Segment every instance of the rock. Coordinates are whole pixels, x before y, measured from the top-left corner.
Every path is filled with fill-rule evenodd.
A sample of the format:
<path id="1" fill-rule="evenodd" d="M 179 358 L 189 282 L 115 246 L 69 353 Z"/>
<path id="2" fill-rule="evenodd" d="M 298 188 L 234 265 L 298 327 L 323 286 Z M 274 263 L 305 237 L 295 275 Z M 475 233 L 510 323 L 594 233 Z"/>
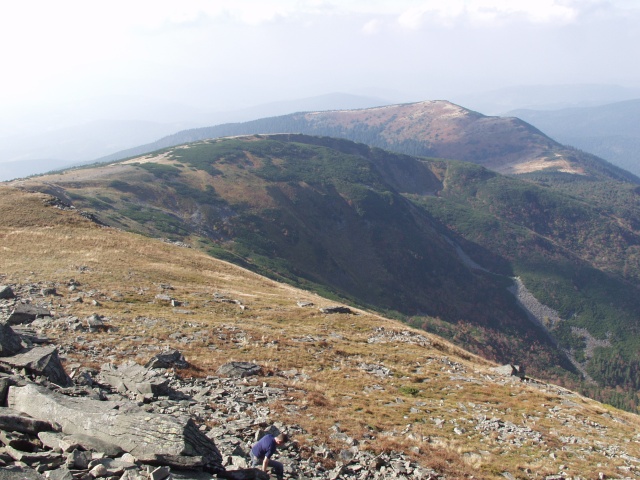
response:
<path id="1" fill-rule="evenodd" d="M 17 354 L 23 347 L 21 338 L 7 323 L 0 323 L 0 357 L 8 357 Z"/>
<path id="2" fill-rule="evenodd" d="M 260 374 L 261 370 L 261 366 L 248 362 L 230 362 L 223 365 L 218 369 L 217 373 L 222 376 L 229 377 L 238 377 L 242 378 L 254 375 Z"/>
<path id="3" fill-rule="evenodd" d="M 53 346 L 42 347 L 37 346 L 11 357 L 4 357 L 0 358 L 0 363 L 14 369 L 25 369 L 29 374 L 37 376 L 43 376 L 53 383 L 60 386 L 65 387 L 71 386 L 73 383 L 62 367 L 58 353 L 57 347 Z"/>
<path id="4" fill-rule="evenodd" d="M 41 475 L 33 469 L 26 466 L 7 466 L 0 469 L 0 480 L 45 480 L 45 477 Z"/>
<path id="5" fill-rule="evenodd" d="M 51 451 L 37 452 L 27 452 L 16 449 L 10 446 L 5 446 L 4 449 L 7 454 L 12 457 L 15 461 L 23 463 L 33 467 L 36 466 L 47 466 L 51 469 L 56 468 L 64 464 L 64 458 L 59 454 Z"/>
<path id="6" fill-rule="evenodd" d="M 78 449 L 74 449 L 74 450 L 68 453 L 67 456 L 66 464 L 69 468 L 77 470 L 85 470 L 89 468 L 91 457 L 91 453 L 88 451 L 82 451 Z"/>
<path id="7" fill-rule="evenodd" d="M 6 397 L 8 392 L 8 388 L 13 385 L 23 385 L 27 384 L 20 378 L 15 376 L 8 376 L 0 373 L 0 405 L 6 405 Z"/>
<path id="8" fill-rule="evenodd" d="M 45 418 L 49 421 L 60 425 L 63 433 L 88 435 L 113 446 L 119 447 L 121 452 L 128 452 L 144 463 L 162 462 L 165 458 L 169 463 L 178 460 L 183 456 L 198 458 L 188 461 L 189 465 L 209 466 L 222 470 L 222 458 L 215 444 L 200 431 L 192 420 L 183 416 L 173 416 L 150 413 L 138 408 L 133 404 L 125 405 L 82 398 L 67 397 L 39 386 L 31 384 L 23 387 L 9 387 L 8 402 L 10 407 L 39 419 Z"/>
<path id="9" fill-rule="evenodd" d="M 179 368 L 187 368 L 189 365 L 182 354 L 177 350 L 166 352 L 158 354 L 151 359 L 145 366 L 147 368 L 170 368 L 174 367 Z"/>
<path id="10" fill-rule="evenodd" d="M 169 468 L 164 467 L 160 467 L 152 471 L 149 476 L 150 480 L 163 480 L 170 476 L 171 472 Z"/>
<path id="11" fill-rule="evenodd" d="M 54 287 L 46 287 L 42 289 L 41 290 L 41 295 L 46 297 L 47 296 L 56 296 L 57 294 L 56 288 Z"/>
<path id="12" fill-rule="evenodd" d="M 0 407 L 0 430 L 24 433 L 32 435 L 36 435 L 40 432 L 54 430 L 53 426 L 48 422 L 34 419 L 22 414 L 14 409 L 5 407 Z"/>
<path id="13" fill-rule="evenodd" d="M 499 367 L 495 367 L 491 368 L 492 371 L 498 374 L 506 376 L 516 376 L 522 379 L 526 378 L 525 377 L 525 370 L 524 366 L 517 365 L 511 364 L 507 364 Z"/>
<path id="14" fill-rule="evenodd" d="M 15 298 L 15 295 L 11 287 L 9 286 L 0 285 L 0 299 L 10 299 Z"/>
<path id="15" fill-rule="evenodd" d="M 27 324 L 33 322 L 36 318 L 50 316 L 50 312 L 46 309 L 29 304 L 17 304 L 9 316 L 6 322 L 7 324 L 12 325 Z"/>
<path id="16" fill-rule="evenodd" d="M 67 467 L 64 466 L 56 470 L 51 471 L 48 476 L 48 480 L 75 480 L 72 474 Z"/>
<path id="17" fill-rule="evenodd" d="M 94 314 L 84 319 L 89 332 L 94 332 L 107 330 L 109 328 L 105 324 L 102 317 L 98 314 Z"/>
<path id="18" fill-rule="evenodd" d="M 158 372 L 141 366 L 133 362 L 127 362 L 119 366 L 108 364 L 103 365 L 99 376 L 100 380 L 112 386 L 121 393 L 132 392 L 150 397 L 160 395 L 167 392 L 169 380 Z"/>

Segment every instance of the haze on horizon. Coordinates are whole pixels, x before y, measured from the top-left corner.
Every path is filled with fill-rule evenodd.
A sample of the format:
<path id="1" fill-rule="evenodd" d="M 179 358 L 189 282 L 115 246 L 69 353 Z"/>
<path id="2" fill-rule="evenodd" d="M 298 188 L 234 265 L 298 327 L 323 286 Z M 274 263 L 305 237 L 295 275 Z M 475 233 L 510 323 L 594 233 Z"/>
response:
<path id="1" fill-rule="evenodd" d="M 0 4 L 0 40 L 3 46 L 4 73 L 0 78 L 0 139 L 22 134 L 46 132 L 76 124 L 105 120 L 185 123 L 203 113 L 231 111 L 267 103 L 341 92 L 401 102 L 441 99 L 455 101 L 471 94 L 520 85 L 575 85 L 598 84 L 640 89 L 640 31 L 640 3 L 635 0 L 374 0 L 146 0 L 107 2 L 25 0 Z"/>

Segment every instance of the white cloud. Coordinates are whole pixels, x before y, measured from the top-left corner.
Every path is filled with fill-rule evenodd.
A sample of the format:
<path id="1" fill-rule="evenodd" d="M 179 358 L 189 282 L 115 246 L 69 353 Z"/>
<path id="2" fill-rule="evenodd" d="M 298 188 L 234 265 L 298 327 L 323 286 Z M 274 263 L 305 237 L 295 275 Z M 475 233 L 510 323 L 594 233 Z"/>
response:
<path id="1" fill-rule="evenodd" d="M 362 29 L 362 33 L 369 35 L 375 34 L 379 32 L 381 27 L 381 21 L 377 19 L 373 19 L 365 24 Z"/>
<path id="2" fill-rule="evenodd" d="M 400 26 L 409 29 L 417 29 L 426 23 L 453 26 L 459 22 L 463 22 L 478 26 L 484 25 L 493 26 L 513 21 L 519 21 L 523 20 L 536 24 L 565 24 L 573 22 L 579 15 L 579 2 L 563 0 L 449 0 L 445 2 L 438 0 L 423 0 L 410 7 L 398 15 L 397 21 Z M 591 2 L 587 0 L 582 3 L 583 6 Z"/>

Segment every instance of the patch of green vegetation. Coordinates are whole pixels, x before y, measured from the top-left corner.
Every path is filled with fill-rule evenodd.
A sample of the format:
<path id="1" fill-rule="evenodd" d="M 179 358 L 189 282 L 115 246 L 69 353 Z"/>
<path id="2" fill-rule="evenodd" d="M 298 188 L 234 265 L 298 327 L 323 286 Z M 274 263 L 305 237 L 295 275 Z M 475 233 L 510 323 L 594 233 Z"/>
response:
<path id="1" fill-rule="evenodd" d="M 193 187 L 185 183 L 178 183 L 176 182 L 171 185 L 174 190 L 181 196 L 192 200 L 201 204 L 216 205 L 224 202 L 216 192 L 213 186 L 207 185 L 204 191 Z"/>
<path id="2" fill-rule="evenodd" d="M 402 395 L 412 396 L 414 397 L 420 394 L 420 389 L 417 388 L 412 386 L 400 386 L 398 389 L 399 393 L 404 394 Z"/>
<path id="3" fill-rule="evenodd" d="M 128 183 L 124 181 L 120 180 L 113 180 L 109 182 L 108 186 L 111 188 L 125 192 L 129 192 L 134 187 Z"/>
<path id="4" fill-rule="evenodd" d="M 160 210 L 129 204 L 119 211 L 124 216 L 144 226 L 150 227 L 155 230 L 172 238 L 178 239 L 188 235 L 190 232 L 187 226 L 178 218 Z"/>
<path id="5" fill-rule="evenodd" d="M 167 180 L 171 180 L 179 176 L 182 170 L 174 166 L 150 162 L 144 163 L 138 164 L 139 167 L 142 168 L 155 176 L 160 179 Z"/>

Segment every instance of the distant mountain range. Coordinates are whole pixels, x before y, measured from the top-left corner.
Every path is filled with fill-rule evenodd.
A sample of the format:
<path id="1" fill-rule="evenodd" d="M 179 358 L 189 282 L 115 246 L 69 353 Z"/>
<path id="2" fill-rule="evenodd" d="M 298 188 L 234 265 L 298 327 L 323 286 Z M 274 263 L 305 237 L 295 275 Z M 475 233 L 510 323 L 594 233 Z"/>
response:
<path id="1" fill-rule="evenodd" d="M 277 116 L 273 129 L 289 127 L 358 135 L 373 143 L 457 156 L 475 163 L 410 156 L 343 139 L 290 133 L 251 135 L 190 143 L 121 161 L 15 182 L 14 186 L 49 193 L 91 214 L 102 223 L 143 234 L 191 243 L 215 256 L 277 279 L 394 316 L 446 337 L 483 356 L 502 362 L 523 362 L 537 375 L 566 382 L 592 395 L 628 409 L 635 409 L 640 381 L 640 299 L 640 210 L 637 206 L 640 179 L 593 156 L 567 149 L 518 119 L 485 117 L 447 102 L 424 102 L 370 109 Z M 540 303 L 527 306 L 507 291 L 515 288 L 515 276 Z M 224 128 L 265 127 L 256 121 Z M 487 168 L 513 173 L 506 177 Z"/>
<path id="2" fill-rule="evenodd" d="M 489 117 L 445 101 L 426 101 L 413 103 L 361 109 L 297 113 L 245 122 L 186 130 L 163 138 L 158 141 L 105 157 L 101 161 L 118 160 L 189 142 L 227 136 L 289 132 L 343 138 L 405 154 L 453 159 L 476 163 L 501 173 L 523 174 L 544 170 L 602 176 L 622 180 L 637 181 L 633 175 L 598 158 L 565 147 L 516 117 Z"/>
<path id="3" fill-rule="evenodd" d="M 301 99 L 277 102 L 229 111 L 218 111 L 213 105 L 198 109 L 141 98 L 118 97 L 79 102 L 73 105 L 63 106 L 46 115 L 36 116 L 35 121 L 24 112 L 24 119 L 18 114 L 9 118 L 0 117 L 0 181 L 37 174 L 92 162 L 107 155 L 153 141 L 186 128 L 232 121 L 244 121 L 299 111 L 362 108 L 383 105 L 390 102 L 379 98 L 336 93 Z"/>
<path id="4" fill-rule="evenodd" d="M 535 126 L 559 142 L 573 146 L 601 157 L 620 167 L 625 169 L 636 175 L 640 175 L 640 98 L 638 99 L 597 106 L 556 110 L 536 110 L 526 109 L 512 110 L 509 114 L 520 118 Z"/>

